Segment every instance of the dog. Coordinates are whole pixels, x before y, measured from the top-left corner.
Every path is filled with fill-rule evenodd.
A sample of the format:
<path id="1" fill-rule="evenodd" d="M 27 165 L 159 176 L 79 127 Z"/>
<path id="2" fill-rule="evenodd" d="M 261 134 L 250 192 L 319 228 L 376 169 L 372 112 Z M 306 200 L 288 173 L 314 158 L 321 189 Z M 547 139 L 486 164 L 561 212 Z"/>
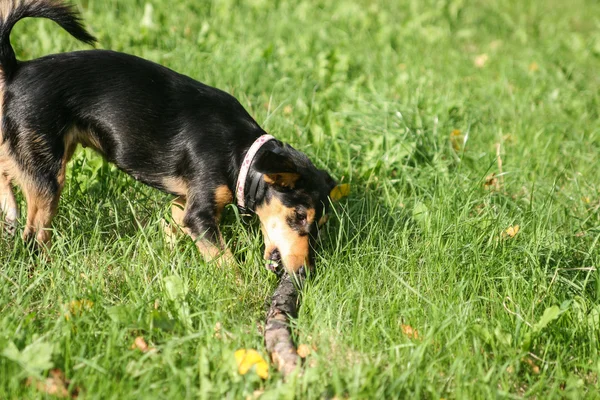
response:
<path id="1" fill-rule="evenodd" d="M 0 210 L 7 226 L 13 231 L 19 217 L 19 208 L 13 192 L 13 184 L 19 185 L 27 204 L 27 216 L 22 238 L 39 246 L 47 247 L 51 240 L 51 221 L 56 213 L 68 163 L 78 145 L 91 148 L 136 180 L 174 196 L 172 207 L 173 219 L 194 241 L 206 261 L 233 262 L 232 253 L 226 247 L 219 229 L 219 222 L 224 207 L 231 202 L 259 217 L 264 243 L 264 256 L 271 268 L 281 264 L 288 273 L 302 272 L 314 265 L 314 247 L 319 227 L 326 221 L 331 192 L 337 184 L 327 171 L 316 168 L 306 155 L 266 133 L 233 96 L 155 63 L 127 54 L 104 50 L 92 50 L 55 54 L 29 61 L 18 61 L 9 40 L 14 24 L 27 16 L 51 19 L 78 40 L 93 45 L 97 40 L 84 27 L 80 16 L 74 6 L 61 0 L 1 0 L 0 7 Z"/>

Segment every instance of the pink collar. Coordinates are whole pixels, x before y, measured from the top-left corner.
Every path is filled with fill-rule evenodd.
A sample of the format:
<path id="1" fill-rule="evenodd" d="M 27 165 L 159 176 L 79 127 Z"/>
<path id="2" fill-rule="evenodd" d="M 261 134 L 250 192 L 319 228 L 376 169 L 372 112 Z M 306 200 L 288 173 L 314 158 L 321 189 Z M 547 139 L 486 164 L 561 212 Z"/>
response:
<path id="1" fill-rule="evenodd" d="M 236 193 L 237 205 L 241 208 L 245 208 L 245 189 L 247 177 L 251 164 L 258 150 L 267 142 L 276 138 L 270 135 L 263 135 L 256 139 L 247 152 L 241 165 L 237 181 L 236 188 Z"/>

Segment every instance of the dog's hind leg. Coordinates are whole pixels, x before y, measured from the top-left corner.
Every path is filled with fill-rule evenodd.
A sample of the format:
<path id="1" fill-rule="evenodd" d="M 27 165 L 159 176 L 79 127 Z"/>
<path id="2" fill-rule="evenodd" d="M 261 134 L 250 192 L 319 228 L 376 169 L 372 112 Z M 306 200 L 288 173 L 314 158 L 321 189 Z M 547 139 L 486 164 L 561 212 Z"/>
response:
<path id="1" fill-rule="evenodd" d="M 4 230 L 11 235 L 14 235 L 16 228 L 17 221 L 19 217 L 19 209 L 11 185 L 11 181 L 6 173 L 2 170 L 0 164 L 0 217 L 3 218 Z M 2 230 L 0 227 L 0 233 Z"/>
<path id="2" fill-rule="evenodd" d="M 27 212 L 26 225 L 23 234 L 24 241 L 30 241 L 34 239 L 39 243 L 49 245 L 51 238 L 50 226 L 57 209 L 60 192 L 57 181 L 49 182 L 47 187 L 42 188 L 32 182 L 27 182 L 27 184 L 21 186 L 27 203 Z"/>
<path id="3" fill-rule="evenodd" d="M 8 155 L 8 145 L 0 143 L 0 233 L 4 231 L 13 236 L 16 230 L 17 221 L 20 216 L 19 208 L 15 198 L 13 189 L 11 185 L 12 176 L 16 171 L 14 160 Z M 2 133 L 0 130 L 0 142 L 2 141 Z"/>
<path id="4" fill-rule="evenodd" d="M 30 241 L 34 239 L 40 244 L 49 246 L 51 239 L 51 222 L 57 211 L 60 195 L 64 185 L 67 164 L 75 149 L 76 145 L 74 142 L 66 142 L 64 151 L 60 159 L 52 161 L 38 167 L 35 177 L 23 172 L 20 177 L 19 182 L 27 203 L 27 212 L 26 225 L 23 234 L 24 241 Z"/>

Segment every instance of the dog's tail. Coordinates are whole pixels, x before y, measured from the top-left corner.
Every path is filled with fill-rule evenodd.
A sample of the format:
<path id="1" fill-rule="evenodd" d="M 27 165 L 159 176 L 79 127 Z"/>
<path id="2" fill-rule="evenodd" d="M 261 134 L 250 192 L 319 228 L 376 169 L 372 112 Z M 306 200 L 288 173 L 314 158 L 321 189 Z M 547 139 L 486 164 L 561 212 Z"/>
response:
<path id="1" fill-rule="evenodd" d="M 17 68 L 17 62 L 14 51 L 10 43 L 10 34 L 12 29 L 17 22 L 23 18 L 32 17 L 47 18 L 55 22 L 77 39 L 89 44 L 94 44 L 97 40 L 83 27 L 80 15 L 73 5 L 66 3 L 61 0 L 0 0 L 0 78 L 9 79 Z"/>

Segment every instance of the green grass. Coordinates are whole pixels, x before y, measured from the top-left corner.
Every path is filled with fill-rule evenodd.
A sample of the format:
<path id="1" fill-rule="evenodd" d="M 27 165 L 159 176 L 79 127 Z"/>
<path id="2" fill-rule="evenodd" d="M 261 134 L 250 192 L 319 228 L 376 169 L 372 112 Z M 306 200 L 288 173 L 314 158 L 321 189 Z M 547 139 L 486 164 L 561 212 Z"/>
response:
<path id="1" fill-rule="evenodd" d="M 80 151 L 73 160 L 57 218 L 50 261 L 33 257 L 21 243 L 0 238 L 0 398 L 14 399 L 43 397 L 25 378 L 59 367 L 84 398 L 245 398 L 263 390 L 261 399 L 298 398 L 600 398 L 600 272 L 600 73 L 600 5 L 593 0 L 479 1 L 256 0 L 238 1 L 153 0 L 152 26 L 143 26 L 144 1 L 82 0 L 79 4 L 88 26 L 100 38 L 99 46 L 144 57 L 234 94 L 267 131 L 299 148 L 338 179 L 352 184 L 352 196 L 339 202 L 323 235 L 317 273 L 306 286 L 296 327 L 297 342 L 316 346 L 301 375 L 286 382 L 272 369 L 268 380 L 237 373 L 233 352 L 239 348 L 254 348 L 265 354 L 260 327 L 265 317 L 265 303 L 278 281 L 262 267 L 259 229 L 239 221 L 231 207 L 222 230 L 243 265 L 224 270 L 203 262 L 189 239 L 181 241 L 173 251 L 165 242 L 159 222 L 168 216 L 169 197 L 139 184 L 91 154 Z M 20 60 L 83 47 L 50 22 L 27 20 L 18 24 L 11 37 Z M 94 304 L 65 319 L 70 302 L 89 299 Z M 144 354 L 130 346 L 139 335 L 159 351 Z M 498 188 L 485 188 L 486 176 L 503 173 Z M 513 239 L 501 233 L 513 224 L 521 228 Z M 402 324 L 418 330 L 418 340 L 404 333 Z M 498 144 L 503 167 L 500 172 L 496 152 Z"/>

